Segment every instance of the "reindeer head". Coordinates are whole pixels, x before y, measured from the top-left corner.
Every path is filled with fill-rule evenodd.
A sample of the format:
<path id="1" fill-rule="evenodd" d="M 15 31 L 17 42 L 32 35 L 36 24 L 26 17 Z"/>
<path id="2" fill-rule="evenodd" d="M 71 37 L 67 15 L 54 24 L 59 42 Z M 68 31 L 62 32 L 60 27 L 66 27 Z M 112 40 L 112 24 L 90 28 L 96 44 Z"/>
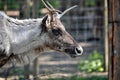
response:
<path id="1" fill-rule="evenodd" d="M 43 47 L 49 48 L 49 49 L 61 52 L 64 52 L 68 54 L 72 57 L 78 56 L 82 54 L 83 52 L 83 50 L 81 46 L 79 45 L 78 44 L 66 30 L 62 23 L 61 24 L 60 18 L 68 11 L 74 8 L 75 7 L 77 6 L 74 6 L 66 10 L 62 13 L 60 12 L 62 11 L 55 10 L 47 1 L 47 3 L 43 0 L 42 1 L 48 10 L 50 12 L 43 18 L 41 26 L 42 28 L 42 32 L 44 32 L 40 35 L 44 35 L 46 39 L 45 38 L 44 44 L 45 46 Z"/>

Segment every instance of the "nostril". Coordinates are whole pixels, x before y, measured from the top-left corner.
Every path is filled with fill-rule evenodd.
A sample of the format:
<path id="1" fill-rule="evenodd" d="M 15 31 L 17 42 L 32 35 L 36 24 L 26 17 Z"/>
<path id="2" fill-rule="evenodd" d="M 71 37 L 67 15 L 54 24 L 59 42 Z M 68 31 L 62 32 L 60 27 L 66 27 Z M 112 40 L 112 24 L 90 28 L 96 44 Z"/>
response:
<path id="1" fill-rule="evenodd" d="M 76 50 L 76 52 L 79 53 L 81 53 L 81 49 L 80 51 L 77 47 Z"/>
<path id="2" fill-rule="evenodd" d="M 75 49 L 75 53 L 78 55 L 82 55 L 83 51 L 82 48 L 80 48 L 76 47 Z"/>

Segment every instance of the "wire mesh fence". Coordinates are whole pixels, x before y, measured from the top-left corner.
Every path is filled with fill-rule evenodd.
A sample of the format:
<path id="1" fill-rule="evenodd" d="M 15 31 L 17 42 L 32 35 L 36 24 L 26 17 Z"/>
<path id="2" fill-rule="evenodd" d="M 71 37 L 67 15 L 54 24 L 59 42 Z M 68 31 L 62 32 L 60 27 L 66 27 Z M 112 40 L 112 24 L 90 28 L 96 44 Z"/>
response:
<path id="1" fill-rule="evenodd" d="M 72 59 L 66 55 L 61 53 L 56 52 L 52 53 L 45 53 L 41 55 L 38 59 L 38 63 L 40 64 L 39 69 L 41 70 L 37 71 L 40 73 L 41 80 L 43 77 L 44 79 L 50 77 L 50 78 L 55 77 L 57 78 L 63 76 L 61 77 L 66 77 L 67 75 L 68 79 L 70 76 L 78 75 L 80 74 L 80 70 L 78 68 L 78 62 L 82 59 L 87 57 L 87 55 L 91 53 L 95 50 L 99 51 L 98 52 L 98 53 L 102 53 L 104 54 L 104 15 L 104 8 L 103 1 L 105 0 L 58 0 L 56 1 L 57 5 L 57 9 L 63 11 L 68 8 L 74 5 L 78 5 L 78 7 L 72 10 L 66 14 L 61 18 L 62 23 L 64 24 L 68 32 L 82 45 L 84 49 L 84 53 L 82 56 L 75 59 Z M 26 18 L 33 17 L 33 14 L 34 10 L 32 6 L 34 6 L 33 4 L 33 0 L 17 0 L 9 2 L 9 0 L 0 0 L 0 2 L 4 3 L 3 6 L 2 10 L 11 11 L 19 11 L 19 13 L 17 16 L 13 14 L 12 16 L 14 16 L 20 18 Z M 11 10 L 13 9 L 6 8 L 6 5 L 8 8 L 10 4 L 11 5 L 17 3 L 14 1 L 17 1 L 18 5 L 15 9 Z M 36 15 L 40 16 L 38 17 L 44 16 L 40 14 L 40 10 L 41 11 L 39 7 L 37 7 L 38 12 Z M 30 72 L 33 72 L 33 64 L 31 64 L 30 67 Z M 51 1 L 53 0 L 49 0 L 49 2 Z M 41 2 L 39 1 L 38 1 L 39 3 Z M 35 4 L 38 5 L 40 4 Z M 3 73 L 2 71 L 1 73 Z"/>
<path id="2" fill-rule="evenodd" d="M 79 6 L 75 9 L 71 11 L 63 17 L 62 18 L 63 24 L 64 22 L 67 29 L 77 41 L 84 43 L 92 44 L 89 48 L 91 48 L 93 44 L 93 46 L 94 48 L 92 49 L 97 49 L 99 51 L 103 51 L 102 49 L 104 45 L 100 43 L 104 43 L 104 32 L 103 34 L 104 28 L 104 5 L 103 5 L 101 0 L 97 0 L 95 1 L 93 0 L 93 3 L 89 4 L 88 4 L 86 0 L 81 0 L 73 1 L 69 2 L 71 1 L 66 1 L 61 0 L 61 4 L 60 9 L 63 10 L 65 9 L 63 8 L 67 8 L 74 5 L 78 5 Z M 86 50 L 84 51 L 88 51 L 89 54 L 89 49 L 87 48 L 85 48 Z M 62 3 L 66 3 L 67 2 L 67 5 L 65 5 Z M 98 4 L 100 5 L 97 5 Z"/>

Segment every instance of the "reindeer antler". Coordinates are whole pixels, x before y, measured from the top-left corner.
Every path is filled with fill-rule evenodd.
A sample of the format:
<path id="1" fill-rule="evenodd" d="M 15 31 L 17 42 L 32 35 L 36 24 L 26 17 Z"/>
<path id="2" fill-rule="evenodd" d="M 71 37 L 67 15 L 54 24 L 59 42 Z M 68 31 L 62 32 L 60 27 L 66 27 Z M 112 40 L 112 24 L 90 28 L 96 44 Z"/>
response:
<path id="1" fill-rule="evenodd" d="M 50 13 L 52 11 L 49 7 L 44 0 L 41 0 L 45 6 L 48 10 Z"/>
<path id="2" fill-rule="evenodd" d="M 55 12 L 63 13 L 59 10 L 56 10 L 47 0 L 47 3 L 50 7 L 53 11 L 54 9 L 54 13 Z"/>
<path id="3" fill-rule="evenodd" d="M 49 4 L 45 4 L 47 3 L 43 0 L 41 0 L 46 8 L 48 9 L 50 17 L 49 15 L 49 21 L 52 22 L 53 20 L 53 9 L 52 9 L 47 5 Z"/>
<path id="4" fill-rule="evenodd" d="M 59 18 L 59 19 L 65 14 L 69 11 L 78 6 L 76 5 L 71 7 L 67 9 L 63 12 L 60 11 L 55 9 L 48 1 L 46 3 L 45 0 L 42 0 L 43 3 L 48 10 L 49 12 L 49 14 L 51 17 L 50 21 L 53 21 L 53 14 L 57 13 L 55 14 L 57 14 L 57 18 Z M 60 13 L 62 14 L 59 14 Z"/>
<path id="5" fill-rule="evenodd" d="M 60 13 L 60 18 L 64 15 L 69 11 L 72 10 L 72 9 L 77 7 L 77 5 L 73 6 L 67 9 L 61 14 Z"/>
<path id="6" fill-rule="evenodd" d="M 54 21 L 53 20 L 53 14 L 58 13 L 56 12 L 63 13 L 60 11 L 55 9 L 48 1 L 46 3 L 45 0 L 42 0 L 43 3 L 48 10 L 49 12 L 50 18 L 50 22 Z"/>

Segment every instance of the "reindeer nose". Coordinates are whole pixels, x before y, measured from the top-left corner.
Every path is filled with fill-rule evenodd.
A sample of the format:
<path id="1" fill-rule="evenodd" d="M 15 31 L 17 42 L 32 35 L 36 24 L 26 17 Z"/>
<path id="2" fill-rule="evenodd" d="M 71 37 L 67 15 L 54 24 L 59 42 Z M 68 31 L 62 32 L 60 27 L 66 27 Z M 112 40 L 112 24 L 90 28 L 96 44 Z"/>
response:
<path id="1" fill-rule="evenodd" d="M 75 51 L 76 55 L 79 55 L 77 56 L 82 55 L 83 51 L 82 47 L 79 46 L 75 48 Z"/>

